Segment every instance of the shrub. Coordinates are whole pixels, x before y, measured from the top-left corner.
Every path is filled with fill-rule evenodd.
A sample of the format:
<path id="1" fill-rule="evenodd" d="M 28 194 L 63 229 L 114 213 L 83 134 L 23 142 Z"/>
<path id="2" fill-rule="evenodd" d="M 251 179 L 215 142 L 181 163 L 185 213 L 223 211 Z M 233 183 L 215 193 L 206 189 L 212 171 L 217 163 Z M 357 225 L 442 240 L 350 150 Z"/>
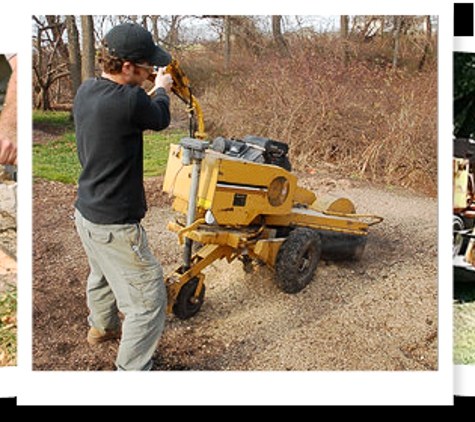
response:
<path id="1" fill-rule="evenodd" d="M 409 187 L 423 189 L 433 194 L 437 189 L 437 70 L 429 67 L 425 72 L 398 70 L 365 59 L 350 60 L 346 66 L 329 43 L 336 41 L 326 36 L 319 46 L 311 44 L 294 50 L 291 59 L 279 56 L 270 48 L 257 57 L 248 54 L 234 55 L 234 63 L 238 63 L 231 72 L 207 71 L 202 81 L 206 86 L 200 99 L 209 137 L 222 136 L 240 138 L 248 134 L 264 136 L 289 143 L 292 164 L 296 171 L 318 170 L 329 165 L 337 172 Z M 211 66 L 208 60 L 206 69 L 219 69 L 221 65 Z"/>

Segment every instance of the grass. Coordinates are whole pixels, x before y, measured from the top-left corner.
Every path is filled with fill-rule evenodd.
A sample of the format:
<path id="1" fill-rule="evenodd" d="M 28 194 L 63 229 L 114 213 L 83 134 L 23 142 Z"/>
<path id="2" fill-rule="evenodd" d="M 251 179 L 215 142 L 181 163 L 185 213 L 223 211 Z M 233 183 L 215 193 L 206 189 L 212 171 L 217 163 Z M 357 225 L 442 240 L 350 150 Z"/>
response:
<path id="1" fill-rule="evenodd" d="M 475 365 L 475 332 L 473 328 L 475 325 L 475 284 L 468 282 L 455 283 L 454 294 L 455 301 L 453 309 L 453 316 L 454 324 L 453 333 L 454 337 L 453 358 L 454 364 L 463 365 Z"/>
<path id="2" fill-rule="evenodd" d="M 71 184 L 76 184 L 81 170 L 76 151 L 76 144 L 74 126 L 67 112 L 46 112 L 34 111 L 33 116 L 33 123 L 35 128 L 40 128 L 51 139 L 44 142 L 33 142 L 33 177 L 40 178 Z M 186 136 L 186 132 L 179 130 L 166 130 L 161 132 L 146 132 L 144 136 L 144 177 L 151 177 L 163 174 L 165 170 L 170 143 L 178 143 L 181 137 Z"/>
<path id="3" fill-rule="evenodd" d="M 17 294 L 16 287 L 12 285 L 8 285 L 6 290 L 0 294 L 0 366 L 12 366 L 16 365 L 17 355 Z"/>
<path id="4" fill-rule="evenodd" d="M 52 141 L 45 144 L 33 144 L 33 176 L 67 183 L 76 183 L 80 172 L 80 166 L 77 158 L 74 134 L 70 133 L 66 133 L 58 140 Z"/>

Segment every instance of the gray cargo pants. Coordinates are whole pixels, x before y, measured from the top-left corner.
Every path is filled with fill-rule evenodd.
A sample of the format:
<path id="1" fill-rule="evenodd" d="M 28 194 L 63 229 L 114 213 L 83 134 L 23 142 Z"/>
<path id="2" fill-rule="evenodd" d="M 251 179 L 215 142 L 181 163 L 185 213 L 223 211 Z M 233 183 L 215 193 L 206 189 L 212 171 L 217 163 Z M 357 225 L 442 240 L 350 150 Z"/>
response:
<path id="1" fill-rule="evenodd" d="M 161 266 L 149 249 L 145 232 L 140 224 L 102 225 L 95 224 L 86 220 L 77 209 L 75 215 L 76 227 L 89 260 L 90 272 L 87 282 L 87 301 L 90 313 L 89 318 L 90 325 L 101 330 L 115 330 L 120 327 L 119 310 L 124 316 L 121 341 L 116 362 L 118 370 L 150 370 L 152 365 L 152 357 L 165 324 L 167 299 Z"/>

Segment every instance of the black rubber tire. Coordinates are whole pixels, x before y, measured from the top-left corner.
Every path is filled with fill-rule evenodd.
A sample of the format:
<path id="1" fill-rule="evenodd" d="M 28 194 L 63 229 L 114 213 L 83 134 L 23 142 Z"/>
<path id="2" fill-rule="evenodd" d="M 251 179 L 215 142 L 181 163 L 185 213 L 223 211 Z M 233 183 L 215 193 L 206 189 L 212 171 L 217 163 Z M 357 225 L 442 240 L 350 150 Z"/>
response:
<path id="1" fill-rule="evenodd" d="M 463 237 L 457 232 L 464 231 L 465 227 L 464 222 L 462 218 L 461 217 L 457 215 L 453 215 L 453 257 L 454 257 L 459 254 L 462 249 L 464 241 Z"/>
<path id="2" fill-rule="evenodd" d="M 352 247 L 349 253 L 348 258 L 349 260 L 354 261 L 359 261 L 362 259 L 365 249 L 367 241 L 367 237 L 365 236 L 366 237 L 361 237 L 357 243 L 357 245 Z"/>
<path id="3" fill-rule="evenodd" d="M 287 238 L 282 244 L 277 254 L 275 268 L 275 281 L 277 286 L 284 292 L 293 294 L 299 292 L 309 284 L 312 279 L 319 262 L 321 253 L 321 242 L 319 234 L 315 230 L 308 228 L 297 228 L 290 232 Z"/>
<path id="4" fill-rule="evenodd" d="M 205 285 L 203 284 L 197 303 L 193 303 L 192 300 L 199 282 L 198 278 L 193 278 L 181 287 L 181 288 L 174 305 L 173 306 L 173 311 L 174 315 L 183 320 L 190 318 L 198 313 L 203 303 L 205 294 Z"/>
<path id="5" fill-rule="evenodd" d="M 362 259 L 367 241 L 367 236 L 349 234 L 320 230 L 318 231 L 320 235 L 322 248 L 321 259 L 335 261 L 358 261 Z"/>

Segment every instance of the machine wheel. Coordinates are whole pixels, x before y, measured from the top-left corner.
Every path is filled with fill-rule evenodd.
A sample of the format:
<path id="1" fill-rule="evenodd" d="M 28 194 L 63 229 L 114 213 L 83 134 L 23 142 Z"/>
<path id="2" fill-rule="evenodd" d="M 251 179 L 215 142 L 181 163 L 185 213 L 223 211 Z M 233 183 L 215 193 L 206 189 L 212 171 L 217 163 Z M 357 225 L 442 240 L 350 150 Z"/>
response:
<path id="1" fill-rule="evenodd" d="M 365 249 L 367 238 L 366 236 L 350 236 L 346 240 L 344 246 L 339 252 L 339 259 L 353 261 L 359 261 L 362 259 Z"/>
<path id="2" fill-rule="evenodd" d="M 366 238 L 364 238 L 361 243 L 360 243 L 351 250 L 349 257 L 350 260 L 355 261 L 359 261 L 362 259 L 364 252 L 366 244 Z"/>
<path id="3" fill-rule="evenodd" d="M 454 257 L 460 253 L 462 249 L 464 241 L 463 237 L 459 232 L 464 230 L 465 229 L 465 225 L 463 220 L 460 216 L 456 215 L 453 215 L 453 257 Z"/>
<path id="4" fill-rule="evenodd" d="M 300 291 L 309 284 L 317 267 L 321 253 L 321 242 L 319 234 L 315 230 L 308 228 L 295 228 L 289 235 L 280 248 L 277 254 L 275 268 L 275 281 L 278 287 L 283 291 L 287 293 L 296 293 Z"/>
<path id="5" fill-rule="evenodd" d="M 199 297 L 196 300 L 194 297 L 195 292 L 199 282 L 198 278 L 195 277 L 182 286 L 179 293 L 173 306 L 173 313 L 179 318 L 183 320 L 187 319 L 195 315 L 200 309 L 204 300 L 205 290 L 205 285 L 203 284 Z"/>

